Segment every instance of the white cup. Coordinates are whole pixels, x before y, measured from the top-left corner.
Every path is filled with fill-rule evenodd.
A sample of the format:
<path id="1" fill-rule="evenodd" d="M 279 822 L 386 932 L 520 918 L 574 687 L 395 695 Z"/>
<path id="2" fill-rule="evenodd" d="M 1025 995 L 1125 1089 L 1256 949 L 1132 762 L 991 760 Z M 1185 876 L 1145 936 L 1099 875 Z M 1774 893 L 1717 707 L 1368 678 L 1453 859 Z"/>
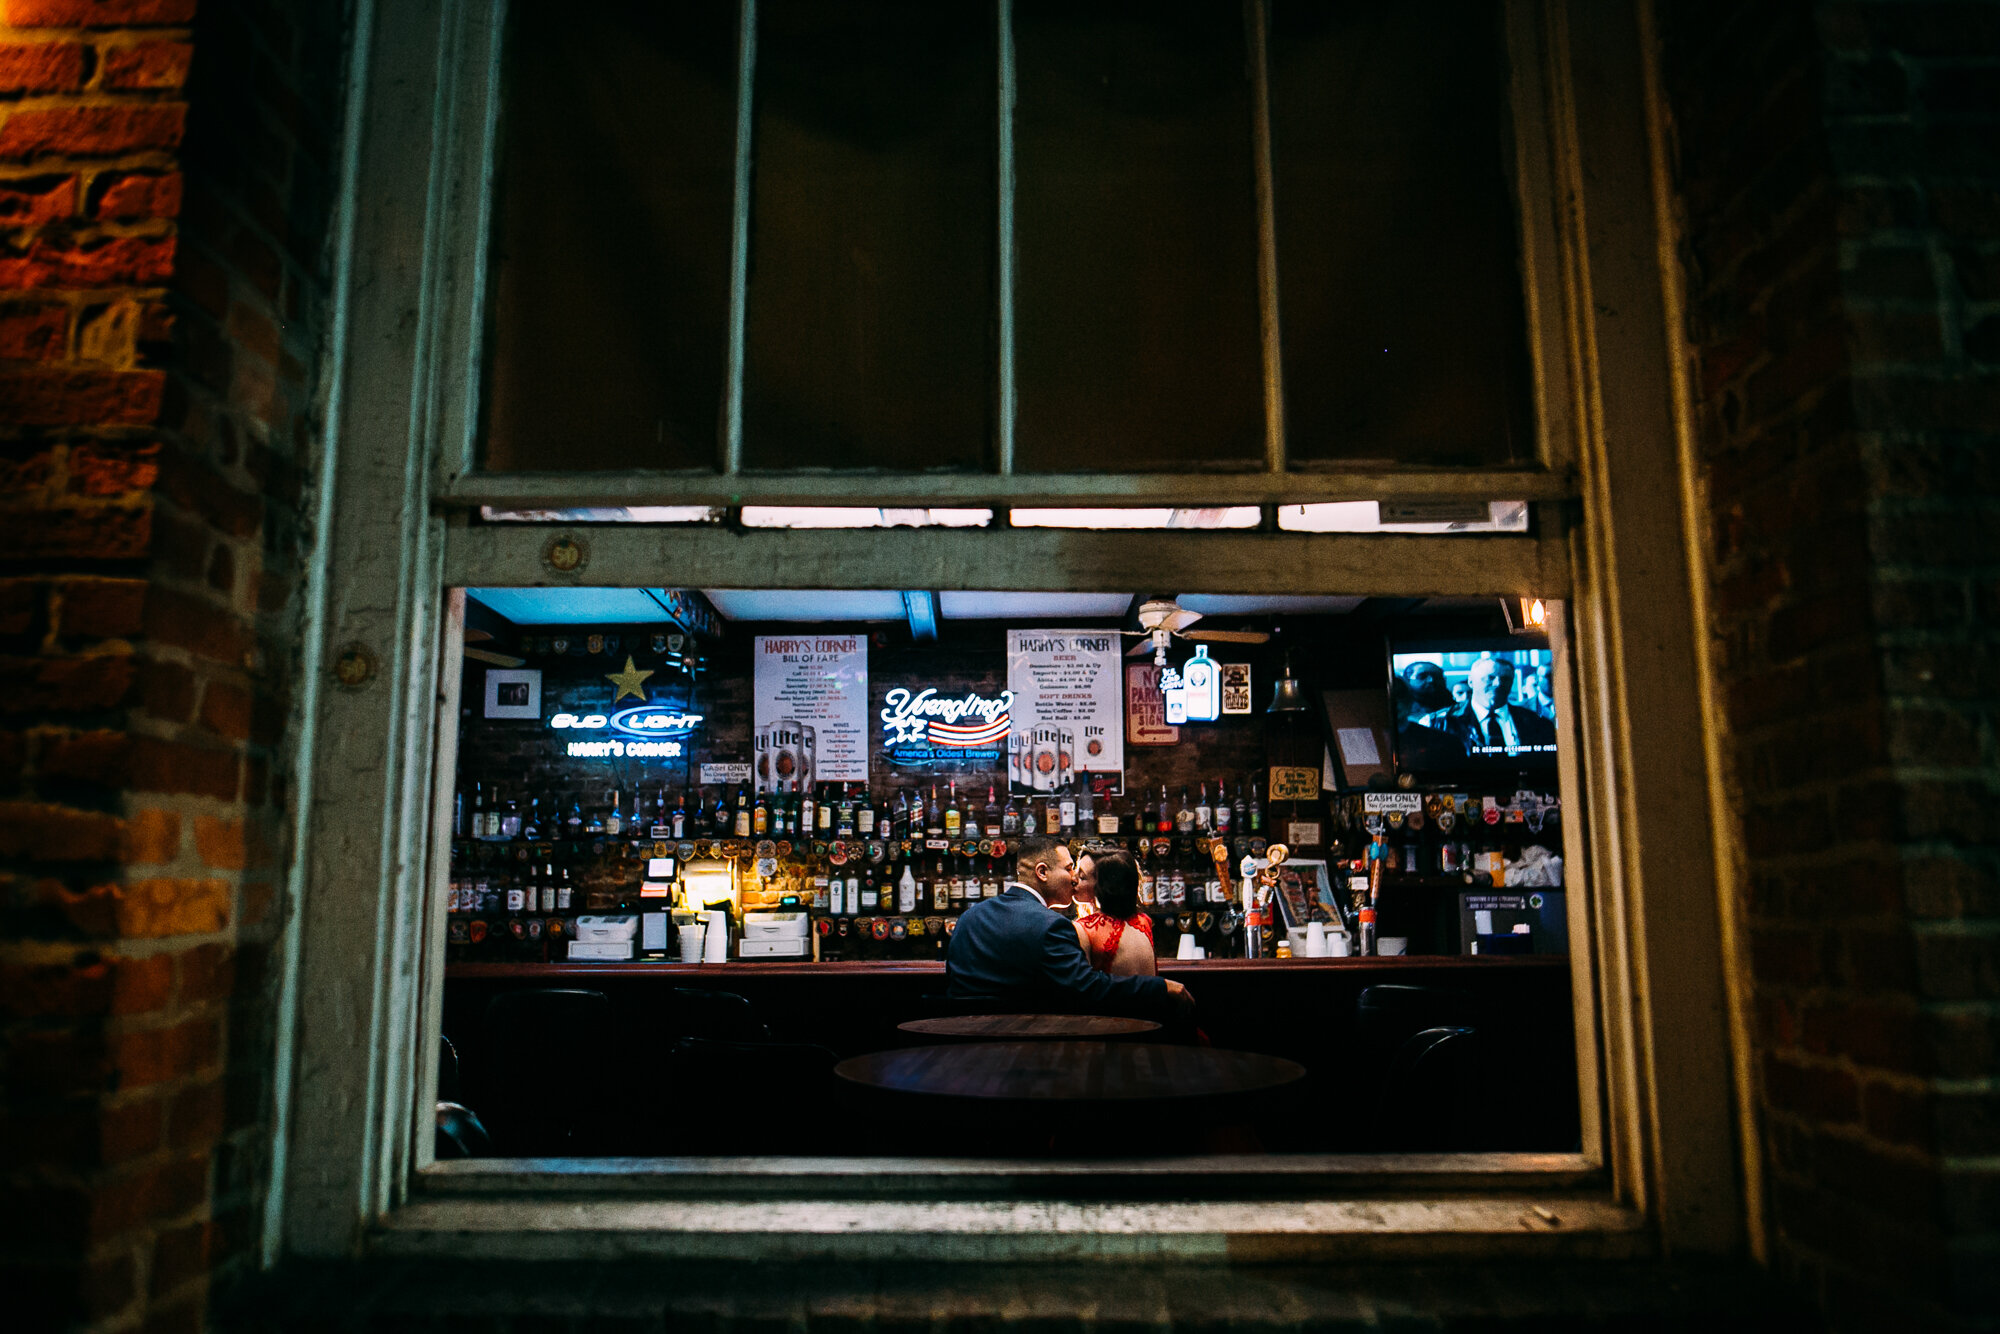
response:
<path id="1" fill-rule="evenodd" d="M 1350 939 L 1345 931 L 1333 933 L 1330 939 L 1330 957 L 1350 957 Z"/>
<path id="2" fill-rule="evenodd" d="M 683 926 L 679 930 L 679 940 L 680 962 L 690 964 L 701 963 L 703 953 L 706 922 L 698 918 L 696 921 Z"/>
<path id="3" fill-rule="evenodd" d="M 1179 937 L 1176 958 L 1186 960 L 1200 959 L 1201 953 L 1194 937 L 1188 934 L 1184 934 Z"/>
<path id="4" fill-rule="evenodd" d="M 1378 941 L 1378 953 L 1383 956 L 1401 956 L 1406 953 L 1408 942 L 1408 937 L 1381 937 Z"/>
<path id="5" fill-rule="evenodd" d="M 1328 946 L 1325 925 L 1316 921 L 1308 924 L 1306 935 L 1306 957 L 1328 957 Z"/>

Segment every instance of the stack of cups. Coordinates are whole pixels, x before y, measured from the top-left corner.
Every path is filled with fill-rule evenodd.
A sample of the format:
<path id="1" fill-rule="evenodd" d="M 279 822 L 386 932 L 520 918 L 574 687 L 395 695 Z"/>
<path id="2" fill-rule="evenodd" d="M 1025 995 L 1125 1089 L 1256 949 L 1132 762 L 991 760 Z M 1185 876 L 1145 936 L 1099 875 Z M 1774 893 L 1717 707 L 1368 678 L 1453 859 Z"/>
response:
<path id="1" fill-rule="evenodd" d="M 685 963 L 701 963 L 703 955 L 706 921 L 698 916 L 694 921 L 680 927 L 679 934 L 680 962 Z"/>
<path id="2" fill-rule="evenodd" d="M 1307 957 L 1327 957 L 1329 953 L 1325 925 L 1317 920 L 1308 924 L 1307 928 L 1305 953 Z"/>

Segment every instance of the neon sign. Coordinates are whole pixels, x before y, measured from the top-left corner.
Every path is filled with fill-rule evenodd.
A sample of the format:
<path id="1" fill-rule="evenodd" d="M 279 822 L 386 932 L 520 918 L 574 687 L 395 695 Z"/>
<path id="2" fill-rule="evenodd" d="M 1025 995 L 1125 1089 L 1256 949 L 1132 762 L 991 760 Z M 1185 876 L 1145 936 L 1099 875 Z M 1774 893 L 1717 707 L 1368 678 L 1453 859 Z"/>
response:
<path id="1" fill-rule="evenodd" d="M 926 742 L 935 747 L 969 749 L 993 746 L 1009 732 L 1012 691 L 1002 691 L 998 698 L 969 693 L 962 697 L 940 698 L 930 686 L 915 694 L 903 686 L 889 690 L 879 715 L 888 745 Z"/>
<path id="2" fill-rule="evenodd" d="M 1166 721 L 1169 726 L 1189 722 L 1215 722 L 1221 714 L 1221 679 L 1219 665 L 1209 658 L 1207 646 L 1197 645 L 1195 656 L 1177 670 L 1171 667 L 1161 669 L 1159 685 L 1166 702 Z"/>
<path id="3" fill-rule="evenodd" d="M 683 743 L 679 741 L 625 741 L 611 739 L 598 741 L 570 741 L 566 747 L 566 755 L 575 758 L 606 758 L 619 757 L 675 759 L 683 756 Z"/>
<path id="4" fill-rule="evenodd" d="M 567 712 L 556 713 L 548 722 L 550 729 L 598 730 L 606 728 L 636 737 L 653 737 L 665 735 L 684 735 L 693 731 L 703 719 L 705 715 L 666 710 L 654 705 L 629 706 L 610 715 L 598 713 L 580 715 Z"/>

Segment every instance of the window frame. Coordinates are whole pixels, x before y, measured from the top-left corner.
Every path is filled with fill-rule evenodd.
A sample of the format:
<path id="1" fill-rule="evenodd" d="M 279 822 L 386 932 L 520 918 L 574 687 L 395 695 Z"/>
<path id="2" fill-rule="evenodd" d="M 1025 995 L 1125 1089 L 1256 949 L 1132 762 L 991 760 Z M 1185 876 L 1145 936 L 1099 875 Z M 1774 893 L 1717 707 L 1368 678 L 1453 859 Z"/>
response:
<path id="1" fill-rule="evenodd" d="M 1698 612 L 1703 602 L 1685 400 L 1666 315 L 1677 300 L 1663 192 L 1647 7 L 1509 0 L 1538 465 L 1530 468 L 1281 470 L 1245 475 L 513 474 L 472 473 L 504 6 L 468 0 L 372 6 L 357 14 L 335 254 L 336 322 L 328 354 L 327 444 L 300 700 L 298 815 L 280 1004 L 279 1071 L 264 1255 L 347 1255 L 366 1245 L 459 1245 L 429 1205 L 486 1234 L 562 1224 L 508 1224 L 509 1191 L 604 1182 L 601 1166 L 427 1167 L 442 955 L 430 888 L 441 874 L 457 713 L 455 660 L 467 584 L 652 584 L 663 567 L 690 583 L 841 587 L 865 586 L 887 562 L 938 587 L 1133 587 L 1170 561 L 1187 590 L 1518 596 L 1563 600 L 1552 627 L 1565 722 L 1561 776 L 1588 819 L 1565 824 L 1566 853 L 1587 891 L 1570 895 L 1586 1153 L 1531 1160 L 1514 1155 L 1231 1165 L 1209 1177 L 1214 1190 L 1259 1193 L 1296 1174 L 1270 1218 L 1337 1195 L 1444 1200 L 1387 1231 L 1452 1237 L 1479 1254 L 1541 1244 L 1599 1254 L 1639 1244 L 1718 1253 L 1756 1247 L 1756 1160 L 1745 1111 L 1742 970 L 1725 898 L 1720 768 L 1702 733 L 1673 721 L 1716 716 Z M 476 508 L 715 503 L 931 505 L 1298 503 L 1428 496 L 1536 501 L 1531 534 L 1434 536 L 1061 530 L 803 530 L 478 524 Z M 633 1173 L 630 1190 L 726 1191 L 712 1164 L 686 1162 Z M 1328 1214 L 1313 1245 L 1386 1244 L 1384 1228 Z M 1222 1224 L 1192 1205 L 1153 1224 L 1191 1234 L 1262 1226 L 1253 1215 Z M 542 557 L 559 532 L 582 539 L 588 562 L 560 575 Z M 812 1193 L 814 1174 L 796 1163 L 743 1186 Z M 926 1227 L 921 1212 L 887 1210 L 869 1233 L 891 1238 Z M 1063 1172 L 1014 1167 L 1014 1188 L 1064 1192 Z M 1595 1221 L 1565 1230 L 1538 1201 L 1561 1200 Z M 832 1209 L 826 1227 L 853 1228 L 853 1213 Z M 1522 1208 L 1512 1234 L 1488 1225 Z"/>

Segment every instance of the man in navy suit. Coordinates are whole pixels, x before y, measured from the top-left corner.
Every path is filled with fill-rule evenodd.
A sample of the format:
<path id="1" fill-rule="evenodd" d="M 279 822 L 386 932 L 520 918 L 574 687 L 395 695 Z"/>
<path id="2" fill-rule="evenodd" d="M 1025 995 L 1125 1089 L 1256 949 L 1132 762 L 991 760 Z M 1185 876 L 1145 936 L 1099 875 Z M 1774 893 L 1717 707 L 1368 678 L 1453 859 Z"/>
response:
<path id="1" fill-rule="evenodd" d="M 974 904 L 961 915 L 947 949 L 948 998 L 1024 1009 L 1116 1014 L 1167 1020 L 1187 1017 L 1194 1004 L 1181 983 L 1156 977 L 1116 977 L 1092 968 L 1080 945 L 1073 924 L 1054 910 L 1070 903 L 1076 878 L 1068 845 L 1045 837 L 1030 837 L 1019 845 L 1015 877 L 1000 895 Z"/>

